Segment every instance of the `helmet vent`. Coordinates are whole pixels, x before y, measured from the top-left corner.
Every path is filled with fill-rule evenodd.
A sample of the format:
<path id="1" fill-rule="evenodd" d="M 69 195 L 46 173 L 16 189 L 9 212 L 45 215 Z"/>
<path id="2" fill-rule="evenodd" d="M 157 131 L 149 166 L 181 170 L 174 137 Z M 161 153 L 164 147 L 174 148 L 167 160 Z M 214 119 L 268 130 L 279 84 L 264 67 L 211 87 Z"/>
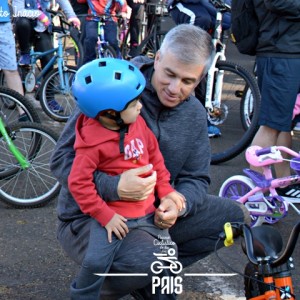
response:
<path id="1" fill-rule="evenodd" d="M 106 61 L 100 61 L 99 63 L 99 67 L 105 67 L 106 65 Z"/>
<path id="2" fill-rule="evenodd" d="M 136 90 L 140 90 L 139 89 L 141 85 L 140 83 L 139 83 L 136 88 Z"/>
<path id="3" fill-rule="evenodd" d="M 115 72 L 115 79 L 117 80 L 121 80 L 121 75 L 123 75 L 119 72 Z"/>
<path id="4" fill-rule="evenodd" d="M 128 66 L 131 71 L 134 71 L 134 67 L 131 65 Z"/>
<path id="5" fill-rule="evenodd" d="M 91 76 L 87 76 L 86 78 L 85 76 L 85 80 L 86 84 L 90 84 L 92 81 L 92 80 Z"/>

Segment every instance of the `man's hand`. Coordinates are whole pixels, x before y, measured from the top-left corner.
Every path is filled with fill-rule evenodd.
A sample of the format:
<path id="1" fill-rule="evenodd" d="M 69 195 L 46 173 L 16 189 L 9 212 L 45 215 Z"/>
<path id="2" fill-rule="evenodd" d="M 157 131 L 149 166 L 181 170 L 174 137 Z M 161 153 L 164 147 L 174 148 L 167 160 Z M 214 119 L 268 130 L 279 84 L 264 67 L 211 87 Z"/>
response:
<path id="1" fill-rule="evenodd" d="M 120 179 L 118 185 L 118 195 L 121 200 L 125 200 L 138 201 L 147 199 L 150 194 L 153 193 L 154 188 L 156 184 L 157 176 L 155 171 L 151 172 L 153 167 L 150 163 L 149 165 L 142 167 L 129 170 L 121 174 Z"/>
<path id="2" fill-rule="evenodd" d="M 156 210 L 155 212 L 154 221 L 155 225 L 163 229 L 166 229 L 172 227 L 175 223 L 177 219 L 178 215 L 178 211 L 177 206 L 174 201 L 169 198 L 164 198 L 159 206 Z"/>

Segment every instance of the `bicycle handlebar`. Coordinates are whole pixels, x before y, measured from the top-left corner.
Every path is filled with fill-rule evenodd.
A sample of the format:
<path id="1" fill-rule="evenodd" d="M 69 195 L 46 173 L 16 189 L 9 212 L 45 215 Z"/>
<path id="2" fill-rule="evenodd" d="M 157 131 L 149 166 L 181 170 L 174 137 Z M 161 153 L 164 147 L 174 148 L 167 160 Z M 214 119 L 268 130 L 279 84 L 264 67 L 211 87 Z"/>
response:
<path id="1" fill-rule="evenodd" d="M 214 6 L 214 7 L 219 9 L 223 12 L 231 12 L 231 5 L 228 4 L 223 1 L 225 0 L 209 0 Z"/>
<path id="2" fill-rule="evenodd" d="M 253 235 L 251 229 L 247 224 L 241 223 L 226 223 L 224 226 L 224 232 L 220 233 L 220 238 L 224 240 L 225 246 L 229 246 L 233 244 L 233 231 L 238 236 L 243 236 L 244 238 L 246 249 L 246 254 L 250 262 L 256 265 L 260 264 L 259 263 L 259 259 L 255 256 L 254 252 L 255 252 L 253 240 Z M 285 248 L 280 257 L 276 258 L 270 262 L 270 267 L 277 267 L 287 262 L 293 252 L 295 248 L 300 231 L 300 220 L 293 228 L 291 232 L 287 243 Z"/>
<path id="3" fill-rule="evenodd" d="M 299 157 L 299 154 L 296 152 L 284 146 L 270 146 L 272 147 L 268 147 L 256 150 L 255 153 L 258 156 L 264 155 L 272 153 L 276 153 L 278 151 L 282 151 L 293 156 L 298 157 Z"/>

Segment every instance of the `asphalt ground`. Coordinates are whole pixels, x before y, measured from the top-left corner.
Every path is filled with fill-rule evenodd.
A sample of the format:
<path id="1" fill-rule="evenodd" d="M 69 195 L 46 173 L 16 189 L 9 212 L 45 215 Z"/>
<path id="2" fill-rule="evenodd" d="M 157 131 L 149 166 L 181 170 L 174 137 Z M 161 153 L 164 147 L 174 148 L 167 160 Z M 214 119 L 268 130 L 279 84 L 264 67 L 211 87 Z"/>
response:
<path id="1" fill-rule="evenodd" d="M 70 283 L 80 268 L 64 254 L 56 239 L 56 226 L 57 222 L 56 209 L 56 198 L 46 206 L 38 209 L 15 209 L 0 203 L 0 299 L 7 300 L 60 300 L 69 299 L 68 291 Z M 192 276 L 183 276 L 183 292 L 177 299 L 217 300 L 222 299 L 243 299 L 243 279 L 240 275 L 230 276 L 224 276 L 233 273 L 242 272 L 246 261 L 238 240 L 235 245 L 229 248 L 223 249 L 218 252 L 223 262 L 227 263 L 233 270 L 227 268 L 217 258 L 214 253 L 184 270 L 184 274 L 195 274 Z M 229 177 L 233 175 L 242 174 L 242 169 L 247 166 L 243 153 L 232 160 L 216 166 L 211 166 L 211 174 L 212 182 L 209 193 L 217 194 L 222 183 Z M 279 229 L 286 241 L 291 228 L 300 219 L 297 214 L 290 210 L 288 216 L 273 226 Z M 32 99 L 33 103 L 39 112 L 44 124 L 60 132 L 64 125 L 48 118 L 42 111 L 38 102 Z M 300 295 L 299 285 L 300 281 L 300 248 L 296 247 L 294 255 L 296 269 L 293 273 L 294 283 L 296 287 L 296 294 Z M 240 61 L 251 69 L 253 60 L 248 57 L 239 55 L 233 47 L 229 55 L 236 61 Z M 300 135 L 294 134 L 294 150 L 300 149 Z M 208 273 L 220 275 L 215 276 L 203 275 Z M 130 296 L 124 299 L 131 299 Z"/>

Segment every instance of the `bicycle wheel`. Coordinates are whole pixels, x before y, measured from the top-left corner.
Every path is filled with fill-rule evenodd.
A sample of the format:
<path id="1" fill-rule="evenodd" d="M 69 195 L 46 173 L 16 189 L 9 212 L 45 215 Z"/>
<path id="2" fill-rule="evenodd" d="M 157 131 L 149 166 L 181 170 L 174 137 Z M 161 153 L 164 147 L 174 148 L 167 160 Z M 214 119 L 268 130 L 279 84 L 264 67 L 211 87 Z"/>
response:
<path id="1" fill-rule="evenodd" d="M 221 106 L 220 111 L 216 117 L 208 114 L 208 118 L 213 125 L 217 125 L 221 132 L 222 136 L 218 138 L 211 138 L 210 140 L 212 155 L 211 164 L 217 164 L 231 159 L 239 154 L 249 146 L 258 128 L 258 121 L 260 105 L 260 94 L 257 82 L 253 76 L 245 69 L 237 64 L 225 61 L 219 61 L 216 65 L 216 72 L 224 72 L 223 83 L 221 98 Z M 251 123 L 248 128 L 244 130 L 240 115 L 241 107 L 241 99 L 236 91 L 244 90 L 244 86 L 248 86 L 252 96 L 254 110 L 251 117 Z"/>
<path id="2" fill-rule="evenodd" d="M 14 123 L 19 121 L 23 121 L 40 122 L 40 119 L 35 109 L 31 103 L 28 99 L 17 92 L 8 88 L 4 87 L 0 87 L 0 113 L 6 124 Z"/>
<path id="3" fill-rule="evenodd" d="M 8 132 L 14 144 L 25 157 L 30 164 L 28 168 L 22 169 L 15 157 L 10 151 L 2 137 L 0 139 L 0 149 L 1 153 L 0 162 L 0 170 L 2 171 L 0 179 L 0 200 L 12 206 L 19 208 L 31 208 L 43 206 L 56 196 L 59 192 L 60 186 L 58 182 L 51 173 L 49 165 L 49 161 L 59 135 L 48 128 L 38 123 L 23 122 L 12 124 Z"/>
<path id="4" fill-rule="evenodd" d="M 73 27 L 72 26 L 67 29 L 68 28 L 57 26 L 53 26 L 52 30 L 54 37 L 54 46 L 58 46 L 56 44 L 57 37 L 56 37 L 58 33 L 63 33 L 67 35 L 62 38 L 62 40 L 63 44 L 65 64 L 71 66 L 76 67 L 77 69 L 83 64 L 84 52 L 83 45 L 81 44 L 79 36 L 80 36 L 78 29 L 77 29 Z"/>
<path id="5" fill-rule="evenodd" d="M 257 266 L 256 266 L 249 262 L 246 266 L 244 272 L 245 277 L 244 280 L 245 295 L 246 299 L 251 299 L 257 296 L 264 295 L 265 291 L 265 289 L 262 276 L 257 275 Z"/>
<path id="6" fill-rule="evenodd" d="M 247 85 L 239 95 L 241 96 L 241 104 L 240 109 L 241 107 L 240 113 L 242 125 L 245 131 L 246 130 L 247 130 L 251 124 L 254 111 L 254 109 L 257 109 L 257 107 L 254 107 L 253 98 L 251 91 Z"/>
<path id="7" fill-rule="evenodd" d="M 56 68 L 50 72 L 42 82 L 40 88 L 40 95 L 39 99 L 43 110 L 49 117 L 59 122 L 66 122 L 71 114 L 76 104 L 73 97 L 71 89 L 72 82 L 76 72 L 76 68 L 71 66 L 65 66 L 62 72 L 63 82 L 61 82 L 58 68 Z M 64 88 L 61 86 L 64 85 Z"/>
<path id="8" fill-rule="evenodd" d="M 236 201 L 241 197 L 243 196 L 255 187 L 254 183 L 247 177 L 245 176 L 240 175 L 236 175 L 227 179 L 222 185 L 219 192 L 219 196 L 222 197 L 228 198 L 233 200 Z M 261 225 L 264 221 L 264 217 L 250 214 L 251 220 L 251 227 L 257 226 Z M 247 208 L 248 200 L 245 204 Z M 255 203 L 252 204 L 255 205 Z"/>
<path id="9" fill-rule="evenodd" d="M 107 44 L 102 46 L 103 47 L 103 51 L 100 56 L 98 49 L 97 52 L 97 58 L 117 58 L 117 54 L 114 48 L 111 46 Z"/>

